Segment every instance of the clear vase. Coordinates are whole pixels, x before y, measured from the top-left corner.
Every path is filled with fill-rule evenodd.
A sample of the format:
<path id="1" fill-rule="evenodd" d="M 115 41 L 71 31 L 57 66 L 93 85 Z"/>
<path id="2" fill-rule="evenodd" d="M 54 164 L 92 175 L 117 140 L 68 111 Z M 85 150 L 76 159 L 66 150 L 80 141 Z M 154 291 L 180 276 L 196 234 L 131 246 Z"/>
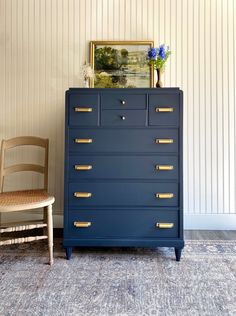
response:
<path id="1" fill-rule="evenodd" d="M 160 88 L 163 87 L 163 84 L 161 80 L 162 78 L 162 71 L 160 69 L 156 69 L 157 73 L 157 77 L 156 88 Z"/>
<path id="2" fill-rule="evenodd" d="M 85 88 L 89 88 L 89 79 L 84 79 L 83 84 L 84 89 Z"/>

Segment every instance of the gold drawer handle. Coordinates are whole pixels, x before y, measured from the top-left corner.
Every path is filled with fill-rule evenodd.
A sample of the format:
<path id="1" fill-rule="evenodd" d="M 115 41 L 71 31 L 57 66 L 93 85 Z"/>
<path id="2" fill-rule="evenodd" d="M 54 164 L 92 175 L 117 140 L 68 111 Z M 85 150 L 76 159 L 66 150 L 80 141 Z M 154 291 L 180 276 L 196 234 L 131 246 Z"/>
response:
<path id="1" fill-rule="evenodd" d="M 92 143 L 93 140 L 92 139 L 88 139 L 76 138 L 75 141 L 75 143 L 85 144 Z"/>
<path id="2" fill-rule="evenodd" d="M 156 223 L 156 227 L 158 228 L 169 229 L 174 227 L 174 223 Z"/>
<path id="3" fill-rule="evenodd" d="M 158 112 L 173 112 L 174 110 L 174 108 L 168 107 L 167 108 L 161 107 L 156 107 L 155 111 Z"/>
<path id="4" fill-rule="evenodd" d="M 157 171 L 162 170 L 160 171 L 164 170 L 162 171 L 173 170 L 174 168 L 174 166 L 172 165 L 156 165 L 155 168 Z"/>
<path id="5" fill-rule="evenodd" d="M 159 144 L 171 144 L 175 141 L 172 139 L 156 139 L 156 143 Z"/>
<path id="6" fill-rule="evenodd" d="M 75 221 L 74 224 L 75 227 L 80 228 L 86 228 L 91 226 L 93 224 L 90 222 L 85 222 Z"/>
<path id="7" fill-rule="evenodd" d="M 75 192 L 74 195 L 76 198 L 90 198 L 92 195 L 92 193 L 86 192 Z"/>
<path id="8" fill-rule="evenodd" d="M 88 107 L 76 107 L 74 108 L 75 112 L 92 112 L 92 108 Z"/>
<path id="9" fill-rule="evenodd" d="M 174 194 L 172 193 L 156 193 L 156 198 L 161 199 L 170 199 L 174 197 Z"/>
<path id="10" fill-rule="evenodd" d="M 82 170 L 91 170 L 92 169 L 92 165 L 76 165 L 74 166 L 75 170 L 79 171 Z"/>

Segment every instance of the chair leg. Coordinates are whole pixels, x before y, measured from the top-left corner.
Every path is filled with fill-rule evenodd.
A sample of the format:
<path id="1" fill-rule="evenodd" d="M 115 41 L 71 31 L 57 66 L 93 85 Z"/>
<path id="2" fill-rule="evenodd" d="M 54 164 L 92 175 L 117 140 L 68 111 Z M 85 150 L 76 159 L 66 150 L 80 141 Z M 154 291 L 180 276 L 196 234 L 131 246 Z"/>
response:
<path id="1" fill-rule="evenodd" d="M 52 205 L 49 205 L 47 208 L 47 216 L 48 234 L 48 238 L 49 256 L 49 262 L 51 266 L 53 263 L 53 227 L 52 210 Z"/>
<path id="2" fill-rule="evenodd" d="M 48 207 L 44 207 L 43 210 L 43 222 L 47 224 L 48 223 L 47 208 Z M 44 235 L 48 235 L 48 232 L 47 227 L 44 227 L 43 229 L 43 233 Z"/>

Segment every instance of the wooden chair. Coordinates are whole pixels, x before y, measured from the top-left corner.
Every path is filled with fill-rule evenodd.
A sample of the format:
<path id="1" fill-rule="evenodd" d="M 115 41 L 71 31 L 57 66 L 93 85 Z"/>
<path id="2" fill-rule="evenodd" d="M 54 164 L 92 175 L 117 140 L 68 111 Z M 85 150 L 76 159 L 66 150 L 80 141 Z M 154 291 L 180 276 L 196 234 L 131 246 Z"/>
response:
<path id="1" fill-rule="evenodd" d="M 27 136 L 28 137 L 18 137 L 7 140 L 2 140 L 0 162 L 0 213 L 24 211 L 36 209 L 40 208 L 44 208 L 44 219 L 37 221 L 33 221 L 9 223 L 4 224 L 4 226 L 0 226 L 0 233 L 7 233 L 19 231 L 30 230 L 37 228 L 43 228 L 43 235 L 39 236 L 32 236 L 12 239 L 4 238 L 0 241 L 0 246 L 3 245 L 15 244 L 44 239 L 48 239 L 49 255 L 49 261 L 51 266 L 53 263 L 53 232 L 52 209 L 52 205 L 56 199 L 52 196 L 49 196 L 47 192 L 48 186 L 48 139 L 44 139 L 40 138 Z M 19 146 L 24 146 L 29 145 L 44 147 L 45 151 L 45 157 L 44 166 L 33 164 L 19 164 L 5 167 L 4 160 L 6 150 Z M 39 189 L 9 192 L 3 192 L 4 177 L 16 172 L 20 172 L 23 171 L 31 171 L 40 173 L 44 175 L 44 189 Z"/>

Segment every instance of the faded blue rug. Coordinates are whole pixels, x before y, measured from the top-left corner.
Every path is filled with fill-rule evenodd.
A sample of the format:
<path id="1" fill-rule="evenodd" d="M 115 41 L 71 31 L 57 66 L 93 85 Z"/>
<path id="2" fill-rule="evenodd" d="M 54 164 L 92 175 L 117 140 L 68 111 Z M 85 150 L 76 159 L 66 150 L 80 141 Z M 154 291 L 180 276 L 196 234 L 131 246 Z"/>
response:
<path id="1" fill-rule="evenodd" d="M 152 250 L 131 248 L 97 249 L 76 249 L 70 261 L 65 260 L 65 256 L 60 239 L 56 239 L 54 252 L 55 264 L 51 267 L 46 264 L 48 260 L 46 242 L 37 242 L 19 245 L 0 247 L 0 316 L 7 316 L 59 315 L 98 316 L 132 316 L 156 315 L 165 316 L 191 316 L 217 316 L 236 316 L 236 241 L 187 241 L 182 256 L 181 262 L 176 263 L 173 248 L 161 248 Z"/>

